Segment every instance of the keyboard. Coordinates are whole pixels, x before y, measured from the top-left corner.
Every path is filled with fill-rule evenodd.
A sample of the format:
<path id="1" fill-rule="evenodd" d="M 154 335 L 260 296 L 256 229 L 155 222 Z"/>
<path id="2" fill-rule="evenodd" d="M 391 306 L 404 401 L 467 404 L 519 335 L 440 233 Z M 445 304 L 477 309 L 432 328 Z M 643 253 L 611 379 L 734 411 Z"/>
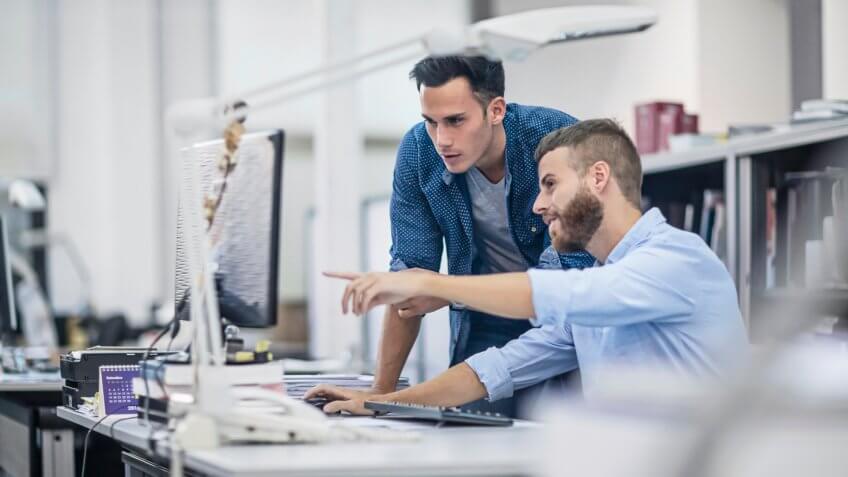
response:
<path id="1" fill-rule="evenodd" d="M 463 410 L 457 407 L 446 407 L 428 406 L 417 404 L 390 402 L 365 401 L 364 407 L 375 412 L 375 416 L 387 415 L 407 417 L 435 421 L 442 423 L 452 423 L 472 425 L 497 426 L 510 426 L 514 423 L 511 418 L 492 412 L 473 411 Z"/>

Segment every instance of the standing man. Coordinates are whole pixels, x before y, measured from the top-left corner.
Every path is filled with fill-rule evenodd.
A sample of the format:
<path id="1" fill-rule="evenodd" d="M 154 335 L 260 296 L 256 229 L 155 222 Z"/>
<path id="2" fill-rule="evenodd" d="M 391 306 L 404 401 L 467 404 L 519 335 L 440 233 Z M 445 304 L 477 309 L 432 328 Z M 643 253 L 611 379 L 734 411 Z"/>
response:
<path id="1" fill-rule="evenodd" d="M 541 265 L 558 268 L 582 268 L 592 266 L 595 259 L 582 250 L 558 255 L 553 249 L 546 251 L 540 265 L 540 256 L 548 245 L 547 228 L 541 217 L 533 213 L 532 204 L 539 191 L 534 151 L 539 141 L 550 132 L 577 122 L 573 116 L 551 109 L 506 103 L 504 97 L 504 71 L 501 63 L 478 57 L 453 56 L 436 58 L 428 57 L 416 64 L 410 74 L 418 87 L 423 122 L 416 125 L 404 136 L 397 154 L 390 211 L 392 234 L 391 271 L 416 268 L 438 271 L 444 246 L 447 253 L 449 275 L 462 275 L 519 272 Z M 418 297 L 387 307 L 379 350 L 374 392 L 392 392 L 416 338 L 424 315 L 450 305 L 451 347 L 451 366 L 489 348 L 502 346 L 532 328 L 527 321 L 509 320 L 434 298 Z M 510 399 L 495 404 L 479 401 L 473 407 L 515 415 L 515 402 Z"/>

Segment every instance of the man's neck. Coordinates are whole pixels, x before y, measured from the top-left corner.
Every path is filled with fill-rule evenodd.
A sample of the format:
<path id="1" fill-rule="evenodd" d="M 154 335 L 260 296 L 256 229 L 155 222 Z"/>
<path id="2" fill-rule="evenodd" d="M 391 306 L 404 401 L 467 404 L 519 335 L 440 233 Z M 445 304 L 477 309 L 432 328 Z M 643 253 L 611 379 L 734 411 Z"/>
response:
<path id="1" fill-rule="evenodd" d="M 505 131 L 502 124 L 495 127 L 492 141 L 489 147 L 480 160 L 475 165 L 486 178 L 492 183 L 498 183 L 505 176 Z"/>
<path id="2" fill-rule="evenodd" d="M 595 257 L 602 264 L 606 262 L 610 254 L 619 243 L 641 217 L 641 211 L 631 206 L 615 207 L 621 212 L 615 213 L 611 213 L 605 209 L 604 218 L 600 227 L 586 247 L 587 251 Z"/>

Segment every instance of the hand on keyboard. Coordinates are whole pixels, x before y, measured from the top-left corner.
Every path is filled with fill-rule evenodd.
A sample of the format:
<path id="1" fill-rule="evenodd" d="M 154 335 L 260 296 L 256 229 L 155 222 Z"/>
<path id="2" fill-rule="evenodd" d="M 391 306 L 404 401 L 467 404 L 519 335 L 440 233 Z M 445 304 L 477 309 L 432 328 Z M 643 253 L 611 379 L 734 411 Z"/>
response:
<path id="1" fill-rule="evenodd" d="M 323 412 L 330 414 L 344 412 L 356 415 L 372 415 L 373 411 L 366 409 L 364 405 L 365 401 L 377 396 L 377 394 L 343 388 L 336 386 L 324 384 L 320 384 L 306 392 L 303 398 L 307 401 L 322 398 L 328 400 L 327 404 L 323 406 Z"/>

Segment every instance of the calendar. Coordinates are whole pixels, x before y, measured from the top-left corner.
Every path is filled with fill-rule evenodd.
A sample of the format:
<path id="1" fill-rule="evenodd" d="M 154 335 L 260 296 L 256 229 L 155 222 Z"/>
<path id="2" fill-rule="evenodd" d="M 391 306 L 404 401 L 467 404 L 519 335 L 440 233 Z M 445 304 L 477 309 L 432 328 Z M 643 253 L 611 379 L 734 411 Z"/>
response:
<path id="1" fill-rule="evenodd" d="M 127 414 L 135 414 L 138 409 L 138 399 L 133 389 L 133 379 L 140 376 L 139 365 L 117 365 L 115 366 L 101 366 L 99 369 L 100 415 Z"/>

